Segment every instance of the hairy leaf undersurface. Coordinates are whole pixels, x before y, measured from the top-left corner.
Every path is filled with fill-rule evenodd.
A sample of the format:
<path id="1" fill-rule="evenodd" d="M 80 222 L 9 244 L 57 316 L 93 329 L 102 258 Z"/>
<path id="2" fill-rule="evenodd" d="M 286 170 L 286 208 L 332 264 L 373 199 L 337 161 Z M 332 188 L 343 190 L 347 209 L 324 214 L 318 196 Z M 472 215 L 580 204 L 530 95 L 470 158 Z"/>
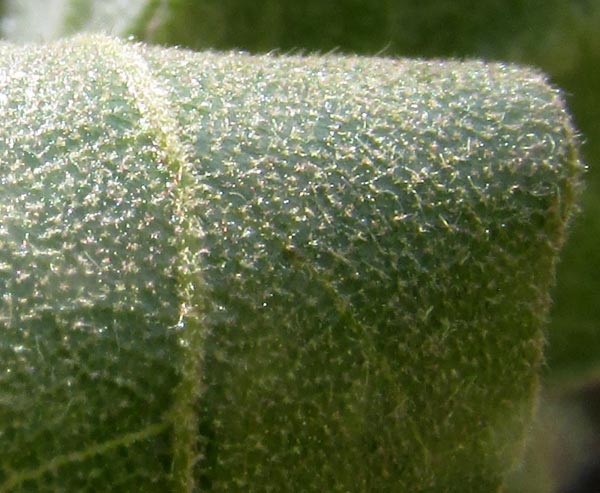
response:
<path id="1" fill-rule="evenodd" d="M 578 187 L 580 170 L 572 128 L 559 94 L 540 74 L 525 68 L 479 62 L 432 62 L 339 56 L 300 57 L 191 52 L 129 44 L 103 36 L 84 36 L 43 46 L 0 46 L 0 492 L 190 492 L 194 491 L 487 492 L 497 489 L 519 450 L 534 403 L 555 260 Z"/>

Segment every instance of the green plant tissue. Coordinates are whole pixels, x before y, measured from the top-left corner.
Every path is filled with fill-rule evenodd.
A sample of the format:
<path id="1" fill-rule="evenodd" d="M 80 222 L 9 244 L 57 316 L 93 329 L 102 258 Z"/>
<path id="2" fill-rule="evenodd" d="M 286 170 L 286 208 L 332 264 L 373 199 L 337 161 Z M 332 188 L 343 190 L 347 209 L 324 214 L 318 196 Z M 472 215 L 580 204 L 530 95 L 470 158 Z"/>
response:
<path id="1" fill-rule="evenodd" d="M 535 70 L 494 63 L 381 59 L 346 56 L 252 56 L 241 53 L 198 53 L 133 44 L 102 36 L 82 36 L 46 45 L 0 46 L 0 492 L 413 492 L 495 492 L 518 456 L 533 410 L 555 263 L 577 192 L 582 170 L 573 129 L 559 93 Z"/>

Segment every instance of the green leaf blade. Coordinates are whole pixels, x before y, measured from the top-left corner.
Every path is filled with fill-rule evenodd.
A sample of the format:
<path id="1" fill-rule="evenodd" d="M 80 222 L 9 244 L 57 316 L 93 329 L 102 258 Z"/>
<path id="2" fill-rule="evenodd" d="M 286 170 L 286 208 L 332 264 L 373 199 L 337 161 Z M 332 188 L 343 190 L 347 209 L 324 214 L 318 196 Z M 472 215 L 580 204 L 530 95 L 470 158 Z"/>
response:
<path id="1" fill-rule="evenodd" d="M 296 491 L 299 485 L 311 491 L 493 491 L 517 455 L 535 401 L 546 317 L 556 258 L 579 185 L 581 169 L 571 125 L 558 92 L 531 69 L 479 62 L 433 62 L 352 57 L 258 57 L 159 49 L 97 37 L 81 37 L 45 47 L 4 47 L 3 86 L 8 112 L 0 134 L 3 185 L 1 207 L 7 225 L 1 237 L 5 295 L 1 300 L 5 362 L 20 373 L 0 380 L 0 417 L 7 446 L 0 455 L 6 491 L 55 491 L 74 484 L 78 489 L 124 491 L 143 480 L 144 491 Z M 57 392 L 42 400 L 33 392 L 51 385 L 23 375 L 29 370 L 53 380 Z M 69 213 L 75 211 L 51 234 L 53 214 Z M 129 392 L 120 401 L 110 389 L 124 385 Z M 58 362 L 59 377 L 51 369 L 61 351 L 69 356 Z M 73 398 L 70 415 L 59 395 Z M 50 358 L 44 360 L 35 347 L 40 341 Z M 51 443 L 38 438 L 42 427 Z"/>

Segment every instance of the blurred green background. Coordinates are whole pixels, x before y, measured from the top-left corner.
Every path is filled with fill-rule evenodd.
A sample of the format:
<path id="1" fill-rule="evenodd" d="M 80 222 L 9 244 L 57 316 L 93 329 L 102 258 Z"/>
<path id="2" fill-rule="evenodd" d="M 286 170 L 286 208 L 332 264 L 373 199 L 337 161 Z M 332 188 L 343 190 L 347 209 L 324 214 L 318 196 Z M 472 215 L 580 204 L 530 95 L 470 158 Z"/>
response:
<path id="1" fill-rule="evenodd" d="M 188 0 L 106 1 L 80 0 L 5 0 L 0 3 L 2 37 L 18 41 L 42 41 L 84 30 L 101 30 L 154 43 L 202 49 L 240 49 L 252 52 L 309 53 L 335 52 L 385 56 L 481 58 L 536 66 L 548 74 L 553 83 L 562 88 L 581 135 L 583 160 L 589 167 L 581 214 L 574 222 L 558 270 L 553 307 L 548 328 L 547 364 L 544 370 L 545 391 L 540 402 L 540 417 L 525 465 L 515 473 L 510 492 L 600 492 L 600 479 L 587 490 L 584 486 L 561 489 L 559 485 L 593 470 L 594 464 L 600 469 L 600 249 L 597 242 L 600 237 L 600 0 Z"/>

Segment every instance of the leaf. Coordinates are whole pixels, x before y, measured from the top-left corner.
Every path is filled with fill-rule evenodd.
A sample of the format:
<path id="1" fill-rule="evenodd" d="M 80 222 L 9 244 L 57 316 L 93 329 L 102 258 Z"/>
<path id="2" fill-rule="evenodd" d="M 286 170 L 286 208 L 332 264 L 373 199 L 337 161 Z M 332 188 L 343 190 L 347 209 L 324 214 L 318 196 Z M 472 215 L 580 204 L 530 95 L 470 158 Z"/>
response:
<path id="1" fill-rule="evenodd" d="M 101 36 L 84 36 L 41 46 L 0 45 L 0 347 L 0 492 L 129 491 L 495 491 L 518 455 L 535 400 L 554 265 L 579 187 L 581 170 L 573 130 L 558 91 L 531 69 L 480 62 L 398 60 L 339 56 L 305 57 L 202 53 L 132 44 Z"/>

